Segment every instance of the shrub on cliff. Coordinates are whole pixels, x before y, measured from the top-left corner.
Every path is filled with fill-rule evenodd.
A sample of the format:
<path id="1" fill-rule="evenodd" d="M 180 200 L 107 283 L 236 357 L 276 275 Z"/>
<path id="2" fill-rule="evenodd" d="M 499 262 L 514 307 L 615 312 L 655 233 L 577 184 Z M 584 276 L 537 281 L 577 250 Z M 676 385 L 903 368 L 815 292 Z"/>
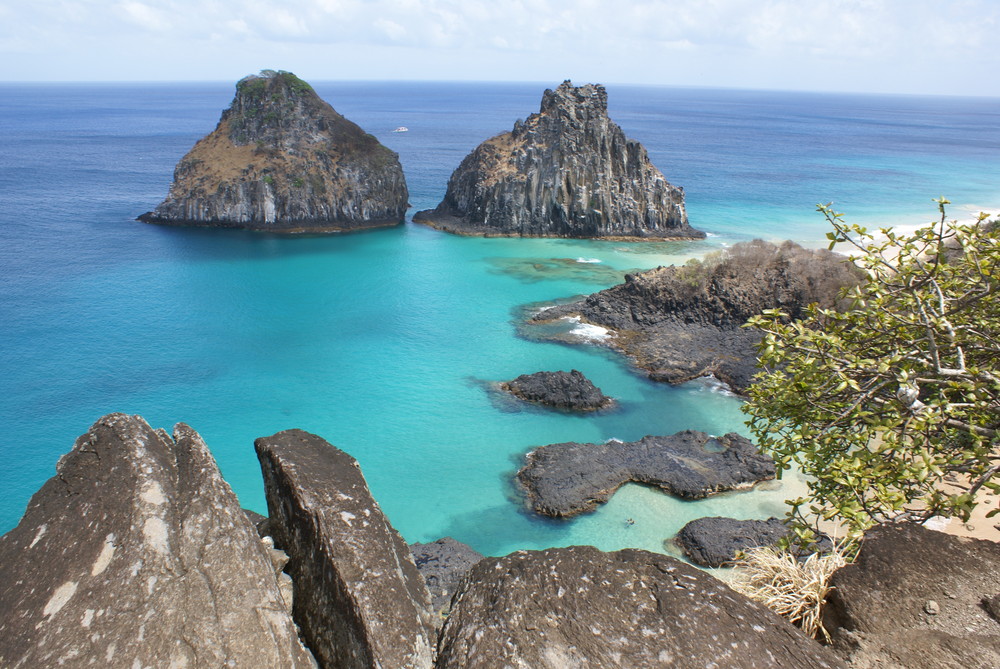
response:
<path id="1" fill-rule="evenodd" d="M 982 214 L 974 224 L 962 225 L 947 219 L 943 198 L 939 202 L 940 221 L 910 234 L 882 230 L 878 238 L 860 226 L 845 224 L 842 215 L 823 205 L 818 208 L 832 225 L 831 242 L 852 244 L 867 278 L 844 294 L 850 303 L 842 311 L 811 306 L 799 321 L 778 310 L 767 310 L 747 323 L 764 331 L 759 350 L 761 368 L 744 409 L 749 415 L 748 425 L 762 449 L 774 456 L 783 469 L 794 463 L 810 477 L 808 498 L 793 500 L 791 515 L 799 521 L 799 534 L 809 539 L 805 517 L 839 520 L 853 536 L 880 521 L 901 516 L 922 521 L 936 514 L 967 519 L 982 488 L 1000 489 L 993 479 L 1000 468 L 1000 262 L 1000 231 Z"/>

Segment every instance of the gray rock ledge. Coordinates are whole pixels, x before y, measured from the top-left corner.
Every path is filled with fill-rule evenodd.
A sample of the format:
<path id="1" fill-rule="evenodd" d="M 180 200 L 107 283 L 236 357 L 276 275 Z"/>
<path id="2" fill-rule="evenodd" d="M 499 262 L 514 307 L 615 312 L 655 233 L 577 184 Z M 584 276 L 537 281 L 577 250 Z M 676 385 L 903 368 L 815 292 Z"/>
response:
<path id="1" fill-rule="evenodd" d="M 287 569 L 294 581 L 294 615 L 312 652 L 323 667 L 381 669 L 424 669 L 431 666 L 436 635 L 429 594 L 406 543 L 386 519 L 370 492 L 356 460 L 321 438 L 301 430 L 288 430 L 254 441 L 261 465 L 270 519 L 270 530 L 277 546 L 286 551 L 290 559 Z"/>
<path id="2" fill-rule="evenodd" d="M 675 538 L 675 542 L 680 546 L 686 556 L 696 564 L 707 567 L 717 567 L 730 566 L 739 552 L 752 548 L 774 545 L 789 533 L 788 528 L 782 520 L 775 518 L 764 520 L 739 520 L 723 517 L 704 517 L 693 520 L 682 527 Z"/>
<path id="3" fill-rule="evenodd" d="M 183 423 L 176 426 L 172 438 L 162 430 L 154 430 L 139 416 L 112 414 L 99 419 L 58 462 L 57 473 L 33 497 L 20 524 L 0 539 L 0 666 L 11 668 L 71 667 L 315 667 L 313 659 L 303 647 L 281 595 L 270 557 L 199 435 Z"/>
<path id="4" fill-rule="evenodd" d="M 703 498 L 713 493 L 751 485 L 775 477 L 776 469 L 772 459 L 759 453 L 750 441 L 734 432 L 717 438 L 703 432 L 687 430 L 671 436 L 647 436 L 636 442 L 609 441 L 603 444 L 584 444 L 572 442 L 543 446 L 527 453 L 525 466 L 518 472 L 517 479 L 524 490 L 530 507 L 538 514 L 556 517 L 567 517 L 591 510 L 608 499 L 624 483 L 633 482 L 656 486 L 672 494 L 689 499 Z"/>
<path id="5" fill-rule="evenodd" d="M 670 557 L 639 550 L 604 553 L 592 547 L 577 546 L 539 551 L 520 551 L 501 558 L 486 558 L 473 567 L 461 587 L 440 639 L 438 665 L 439 669 L 498 669 L 503 668 L 562 669 L 574 667 L 590 669 L 647 669 L 653 667 L 743 669 L 843 669 L 845 665 L 837 656 L 761 605 L 741 596 L 713 577 Z"/>

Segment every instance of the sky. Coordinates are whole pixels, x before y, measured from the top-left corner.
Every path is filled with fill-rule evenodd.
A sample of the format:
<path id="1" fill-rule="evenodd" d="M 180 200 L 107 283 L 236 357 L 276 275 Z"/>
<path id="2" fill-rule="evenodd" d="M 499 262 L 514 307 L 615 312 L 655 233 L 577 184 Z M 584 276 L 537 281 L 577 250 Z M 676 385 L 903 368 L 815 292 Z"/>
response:
<path id="1" fill-rule="evenodd" d="M 766 89 L 1000 96 L 1000 0 L 176 0 L 0 0 L 0 81 L 233 81 L 264 68 L 289 70 L 310 81 L 349 80 L 516 81 L 555 83 L 569 78 L 580 82 Z"/>

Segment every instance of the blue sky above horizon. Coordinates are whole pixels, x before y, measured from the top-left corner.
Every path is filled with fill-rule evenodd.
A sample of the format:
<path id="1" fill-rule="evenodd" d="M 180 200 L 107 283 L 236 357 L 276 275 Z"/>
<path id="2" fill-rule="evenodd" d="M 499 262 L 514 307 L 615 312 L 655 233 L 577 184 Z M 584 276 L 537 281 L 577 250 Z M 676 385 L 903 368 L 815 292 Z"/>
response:
<path id="1" fill-rule="evenodd" d="M 264 68 L 291 70 L 306 80 L 561 81 L 793 90 L 1000 96 L 1000 52 L 995 41 L 1000 23 L 1000 0 L 273 0 L 34 0 L 27 2 L 0 1 L 0 81 L 233 81 Z"/>

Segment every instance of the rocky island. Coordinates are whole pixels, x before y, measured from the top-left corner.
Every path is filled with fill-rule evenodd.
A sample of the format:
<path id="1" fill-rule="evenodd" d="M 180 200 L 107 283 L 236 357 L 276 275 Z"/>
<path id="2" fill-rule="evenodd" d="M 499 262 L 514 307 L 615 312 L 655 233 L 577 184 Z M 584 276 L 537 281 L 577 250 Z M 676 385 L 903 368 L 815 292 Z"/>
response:
<path id="1" fill-rule="evenodd" d="M 516 475 L 533 512 L 552 517 L 569 517 L 588 511 L 607 501 L 622 484 L 633 482 L 654 486 L 685 499 L 699 499 L 714 493 L 752 485 L 757 482 L 774 478 L 776 474 L 775 462 L 768 456 L 761 454 L 749 440 L 733 432 L 716 438 L 701 431 L 686 430 L 670 436 L 647 436 L 635 442 L 610 441 L 602 444 L 560 443 L 540 447 L 526 454 L 524 466 Z"/>
<path id="2" fill-rule="evenodd" d="M 510 381 L 500 383 L 499 388 L 525 401 L 567 411 L 588 412 L 608 408 L 615 405 L 614 399 L 607 396 L 579 371 L 574 369 L 569 372 L 561 371 L 550 372 L 545 371 L 521 375 Z"/>
<path id="3" fill-rule="evenodd" d="M 545 90 L 539 112 L 517 122 L 512 131 L 486 140 L 467 156 L 451 176 L 444 199 L 435 209 L 418 212 L 413 221 L 458 234 L 541 237 L 652 239 L 702 238 L 705 234 L 689 227 L 682 189 L 671 185 L 651 162 L 643 145 L 626 137 L 620 127 L 610 120 L 607 113 L 607 93 L 602 85 L 574 86 L 567 80 L 554 90 Z"/>
<path id="4" fill-rule="evenodd" d="M 664 267 L 625 276 L 625 282 L 577 301 L 545 308 L 530 319 L 537 324 L 568 317 L 609 329 L 608 343 L 629 356 L 654 380 L 677 383 L 712 374 L 740 394 L 746 390 L 756 369 L 756 345 L 762 337 L 759 332 L 741 327 L 750 317 L 768 309 L 779 308 L 795 320 L 811 302 L 826 308 L 837 306 L 841 288 L 857 283 L 859 272 L 845 257 L 829 251 L 806 249 L 790 241 L 777 245 L 755 239 L 681 266 Z"/>
<path id="5" fill-rule="evenodd" d="M 233 102 L 224 112 L 215 130 L 201 140 L 178 162 L 168 197 L 153 211 L 141 215 L 138 220 L 151 223 L 236 228 L 276 232 L 344 231 L 401 224 L 408 206 L 408 192 L 398 156 L 320 99 L 310 85 L 289 72 L 266 70 L 238 81 Z"/>

